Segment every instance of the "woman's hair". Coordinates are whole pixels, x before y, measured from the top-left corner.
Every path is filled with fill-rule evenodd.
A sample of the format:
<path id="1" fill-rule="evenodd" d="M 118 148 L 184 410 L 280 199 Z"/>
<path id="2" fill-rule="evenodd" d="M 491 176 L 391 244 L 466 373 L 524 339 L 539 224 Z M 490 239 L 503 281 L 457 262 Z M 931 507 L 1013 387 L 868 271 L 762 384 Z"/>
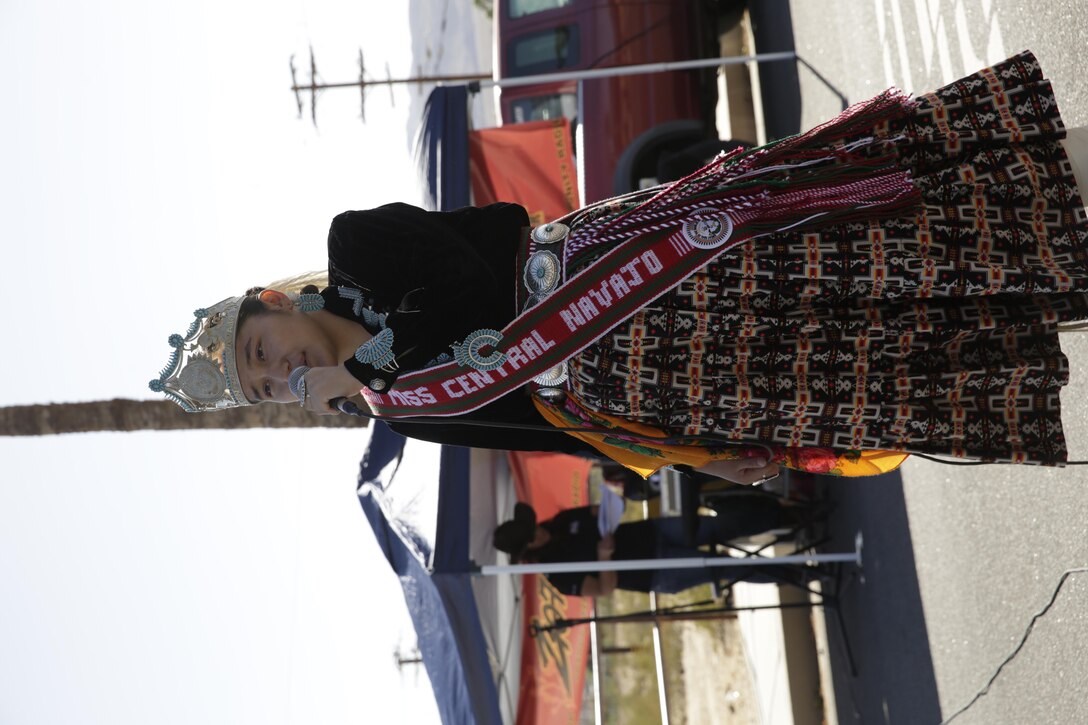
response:
<path id="1" fill-rule="evenodd" d="M 535 510 L 528 504 L 519 501 L 515 506 L 513 518 L 499 525 L 493 533 L 493 544 L 495 548 L 510 555 L 511 561 L 515 563 L 523 559 L 529 552 L 528 548 L 534 539 L 537 523 Z"/>
<path id="2" fill-rule="evenodd" d="M 251 287 L 245 291 L 245 296 L 240 305 L 235 330 L 239 332 L 247 319 L 272 312 L 260 301 L 258 295 L 266 289 L 274 289 L 288 294 L 301 293 L 317 293 L 328 284 L 327 271 L 305 273 L 275 281 L 265 286 L 257 286 Z"/>
<path id="3" fill-rule="evenodd" d="M 328 275 L 327 271 L 312 271 L 274 281 L 264 286 L 264 288 L 277 290 L 289 294 L 302 292 L 305 287 L 312 286 L 322 289 L 328 286 Z M 250 288 L 253 289 L 264 289 L 262 288 Z M 251 294 L 248 290 L 246 294 Z"/>

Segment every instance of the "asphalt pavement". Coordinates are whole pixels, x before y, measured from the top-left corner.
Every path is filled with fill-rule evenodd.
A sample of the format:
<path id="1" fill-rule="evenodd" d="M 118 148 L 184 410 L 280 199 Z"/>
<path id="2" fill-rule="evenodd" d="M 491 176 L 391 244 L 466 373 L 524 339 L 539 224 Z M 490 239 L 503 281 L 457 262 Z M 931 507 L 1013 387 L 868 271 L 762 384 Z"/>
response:
<path id="1" fill-rule="evenodd" d="M 956 467 L 912 459 L 896 474 L 876 479 L 828 481 L 828 495 L 838 504 L 829 523 L 834 538 L 827 551 L 851 550 L 856 532 L 864 536 L 864 567 L 843 579 L 838 614 L 828 611 L 828 634 L 839 723 L 935 724 L 951 717 L 956 725 L 1019 723 L 1088 723 L 1088 573 L 1071 575 L 1048 613 L 1037 622 L 1025 644 L 973 706 L 956 715 L 986 684 L 1019 643 L 1034 616 L 1048 604 L 1064 570 L 1088 566 L 1088 466 L 1059 469 L 1004 466 Z M 922 93 L 1028 48 L 1036 53 L 1053 84 L 1067 126 L 1088 125 L 1088 74 L 1082 46 L 1088 34 L 1088 7 L 1069 0 L 1027 4 L 1010 0 L 751 0 L 759 51 L 794 45 L 801 59 L 792 82 L 788 72 L 761 78 L 772 137 L 808 128 L 840 111 L 843 103 L 864 100 L 890 85 Z M 1064 418 L 1072 459 L 1088 460 L 1088 332 L 1063 335 L 1063 347 L 1071 361 L 1073 382 L 1063 396 Z"/>

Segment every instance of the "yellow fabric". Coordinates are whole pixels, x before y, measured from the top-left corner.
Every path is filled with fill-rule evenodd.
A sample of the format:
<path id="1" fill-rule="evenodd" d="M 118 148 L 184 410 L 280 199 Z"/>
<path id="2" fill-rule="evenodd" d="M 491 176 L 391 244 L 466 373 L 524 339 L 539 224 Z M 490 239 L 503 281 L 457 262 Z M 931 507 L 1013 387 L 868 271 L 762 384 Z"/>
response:
<path id="1" fill-rule="evenodd" d="M 645 438 L 665 438 L 663 431 L 648 426 L 583 408 L 583 412 L 603 427 L 615 429 L 615 434 L 577 431 L 565 431 L 569 434 L 589 444 L 612 460 L 645 477 L 668 465 L 684 465 L 699 468 L 714 460 L 728 460 L 755 455 L 767 456 L 774 462 L 789 469 L 849 477 L 873 476 L 894 471 L 909 455 L 905 453 L 879 450 L 850 452 L 831 459 L 824 455 L 812 455 L 817 449 L 760 446 L 756 444 L 731 446 L 716 448 L 651 442 Z M 556 407 L 534 396 L 536 408 L 549 424 L 561 428 L 570 428 L 575 421 Z M 616 439 L 625 433 L 634 434 L 643 438 L 634 444 Z"/>
<path id="2" fill-rule="evenodd" d="M 895 470 L 908 458 L 909 454 L 895 451 L 873 450 L 859 451 L 859 456 L 856 460 L 846 456 L 839 456 L 836 475 L 840 475 L 848 477 L 859 477 L 885 474 Z"/>

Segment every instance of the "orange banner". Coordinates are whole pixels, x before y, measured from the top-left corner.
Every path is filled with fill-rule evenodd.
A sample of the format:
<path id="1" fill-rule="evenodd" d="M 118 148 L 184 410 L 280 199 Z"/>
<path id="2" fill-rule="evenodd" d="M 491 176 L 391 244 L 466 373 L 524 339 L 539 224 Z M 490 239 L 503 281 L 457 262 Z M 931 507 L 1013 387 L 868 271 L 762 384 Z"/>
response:
<path id="1" fill-rule="evenodd" d="M 518 202 L 527 209 L 534 226 L 560 217 L 578 207 L 577 177 L 573 161 L 569 120 L 562 119 L 535 121 L 473 131 L 469 135 L 470 176 L 474 205 L 481 206 L 498 201 Z"/>
<path id="2" fill-rule="evenodd" d="M 559 619 L 589 617 L 592 613 L 592 599 L 566 596 L 554 588 L 543 575 L 523 576 L 523 609 L 525 620 L 525 636 L 523 641 L 517 725 L 574 725 L 579 722 L 589 646 L 588 627 L 580 626 L 542 633 L 534 638 L 530 636 L 532 626 L 546 626 Z M 510 464 L 514 474 L 517 499 L 533 505 L 540 521 L 550 518 L 562 509 L 588 505 L 588 474 L 591 463 L 583 459 L 559 454 L 524 452 L 509 453 Z"/>

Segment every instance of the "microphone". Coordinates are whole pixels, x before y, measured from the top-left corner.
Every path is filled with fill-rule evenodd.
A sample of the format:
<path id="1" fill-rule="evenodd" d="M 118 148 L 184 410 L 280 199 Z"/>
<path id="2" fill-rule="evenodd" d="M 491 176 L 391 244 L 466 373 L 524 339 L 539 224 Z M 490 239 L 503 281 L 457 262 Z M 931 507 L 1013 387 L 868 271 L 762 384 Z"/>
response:
<path id="1" fill-rule="evenodd" d="M 306 366 L 298 366 L 292 370 L 289 375 L 287 383 L 290 390 L 302 404 L 306 396 L 306 388 L 304 376 L 310 371 L 310 367 Z M 353 403 L 344 397 L 338 397 L 329 401 L 330 406 L 338 409 L 345 414 L 368 417 Z"/>
<path id="2" fill-rule="evenodd" d="M 291 393 L 299 399 L 300 403 L 304 401 L 305 395 L 305 383 L 304 376 L 311 369 L 307 366 L 298 366 L 292 370 L 289 375 L 287 383 Z"/>

